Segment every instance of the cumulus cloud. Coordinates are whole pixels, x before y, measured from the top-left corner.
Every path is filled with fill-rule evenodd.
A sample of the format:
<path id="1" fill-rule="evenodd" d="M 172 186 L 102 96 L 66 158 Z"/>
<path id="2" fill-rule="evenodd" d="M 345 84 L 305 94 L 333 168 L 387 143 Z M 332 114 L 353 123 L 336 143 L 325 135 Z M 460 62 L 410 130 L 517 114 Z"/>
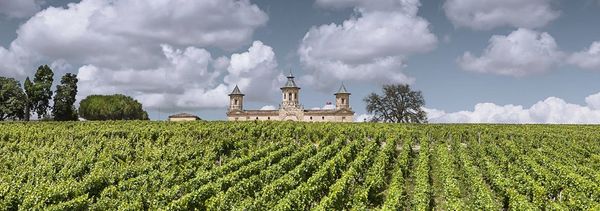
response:
<path id="1" fill-rule="evenodd" d="M 272 48 L 259 41 L 255 41 L 247 52 L 232 55 L 231 58 L 221 57 L 214 59 L 207 50 L 191 47 L 184 49 L 175 49 L 169 45 L 162 45 L 163 56 L 169 61 L 155 68 L 145 69 L 111 69 L 88 65 L 82 67 L 78 69 L 79 87 L 79 97 L 95 94 L 127 93 L 140 100 L 146 107 L 154 109 L 188 109 L 217 108 L 227 106 L 228 100 L 227 95 L 237 83 L 242 90 L 255 90 L 251 92 L 259 92 L 263 95 L 267 92 L 276 93 L 276 87 L 267 84 L 276 84 L 283 76 L 276 69 L 277 65 Z M 249 100 L 268 101 L 268 98 L 260 98 L 258 94 L 249 95 Z M 240 56 L 249 58 L 240 60 Z M 218 80 L 224 76 L 224 81 Z"/>
<path id="2" fill-rule="evenodd" d="M 500 1 L 494 0 L 446 0 L 443 7 L 447 17 L 455 26 L 462 27 L 467 27 L 478 30 L 487 30 L 503 26 L 521 27 L 530 28 L 538 28 L 546 25 L 560 16 L 560 12 L 552 8 L 551 4 L 552 0 L 504 0 Z"/>
<path id="3" fill-rule="evenodd" d="M 330 87 L 322 87 L 332 80 L 346 80 L 369 81 L 384 83 L 389 82 L 410 83 L 415 80 L 401 72 L 405 66 L 406 57 L 413 54 L 427 52 L 435 48 L 438 38 L 429 30 L 429 22 L 416 15 L 420 4 L 418 0 L 379 0 L 371 2 L 357 1 L 317 0 L 317 4 L 326 7 L 354 7 L 356 15 L 338 25 L 334 23 L 313 27 L 306 33 L 299 47 L 298 52 L 302 63 L 310 74 L 302 80 L 311 83 L 318 88 L 332 88 Z"/>
<path id="4" fill-rule="evenodd" d="M 600 93 L 586 97 L 587 105 L 580 105 L 568 103 L 560 98 L 554 97 L 550 97 L 542 101 L 540 101 L 528 108 L 520 105 L 497 105 L 493 103 L 480 103 L 475 105 L 473 111 L 463 111 L 448 113 L 435 109 L 424 109 L 428 114 L 428 118 L 430 122 L 439 123 L 546 123 L 569 124 L 600 124 Z"/>
<path id="5" fill-rule="evenodd" d="M 519 77 L 539 73 L 543 73 L 556 66 L 564 54 L 559 49 L 553 37 L 547 33 L 543 33 L 523 28 L 519 28 L 506 36 L 500 35 L 495 35 L 490 38 L 489 44 L 480 57 L 476 57 L 470 52 L 466 52 L 457 60 L 462 69 L 475 72 L 486 73 Z"/>
<path id="6" fill-rule="evenodd" d="M 7 49 L 0 47 L 0 70 L 2 75 L 21 77 L 32 74 L 34 63 L 50 62 L 57 75 L 76 70 L 80 81 L 78 99 L 90 94 L 126 93 L 141 101 L 145 107 L 166 110 L 212 108 L 227 106 L 227 95 L 236 83 L 244 91 L 250 94 L 248 100 L 269 101 L 265 92 L 275 92 L 272 84 L 276 84 L 280 77 L 273 49 L 259 41 L 252 42 L 252 36 L 255 30 L 266 23 L 269 16 L 248 0 L 162 1 L 128 0 L 83 0 L 78 3 L 71 3 L 65 8 L 49 7 L 39 12 L 24 23 L 17 31 L 18 36 Z M 218 49 L 225 53 L 236 52 L 230 56 L 213 57 L 208 49 Z M 248 50 L 243 52 L 238 49 L 251 44 Z"/>
<path id="7" fill-rule="evenodd" d="M 107 1 L 103 0 L 84 0 L 78 3 L 71 3 L 65 8 L 50 7 L 38 13 L 21 26 L 17 31 L 18 37 L 12 42 L 8 51 L 16 57 L 25 61 L 54 60 L 62 59 L 72 64 L 89 64 L 114 69 L 127 68 L 146 69 L 158 66 L 164 61 L 160 44 L 177 46 L 214 47 L 230 51 L 239 48 L 249 43 L 256 28 L 266 24 L 268 16 L 255 5 L 251 4 L 248 0 L 166 1 L 122 0 Z M 22 72 L 30 67 L 23 65 L 13 72 Z M 0 61 L 8 59 L 0 56 Z"/>
<path id="8" fill-rule="evenodd" d="M 572 64 L 584 69 L 595 70 L 600 70 L 600 41 L 595 41 L 597 42 L 593 42 L 589 48 L 582 51 L 576 52 L 571 55 L 568 59 L 568 63 Z"/>
<path id="9" fill-rule="evenodd" d="M 31 16 L 41 9 L 41 4 L 42 6 L 43 1 L 39 0 L 2 0 L 0 3 L 0 15 L 4 15 L 11 18 L 26 18 Z"/>

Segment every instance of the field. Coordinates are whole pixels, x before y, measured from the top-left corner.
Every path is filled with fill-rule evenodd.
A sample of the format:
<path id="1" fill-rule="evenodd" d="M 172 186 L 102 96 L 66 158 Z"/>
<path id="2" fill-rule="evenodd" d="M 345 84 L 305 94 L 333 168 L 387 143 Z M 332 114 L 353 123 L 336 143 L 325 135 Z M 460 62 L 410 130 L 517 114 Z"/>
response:
<path id="1" fill-rule="evenodd" d="M 117 209 L 228 210 L 338 210 L 342 209 L 425 210 L 500 210 L 504 209 L 527 210 L 600 210 L 600 126 L 512 125 L 433 125 L 300 123 L 278 122 L 189 122 L 185 123 L 131 121 L 125 122 L 35 123 L 0 123 L 0 210 L 27 209 L 61 210 L 70 209 L 111 210 Z"/>

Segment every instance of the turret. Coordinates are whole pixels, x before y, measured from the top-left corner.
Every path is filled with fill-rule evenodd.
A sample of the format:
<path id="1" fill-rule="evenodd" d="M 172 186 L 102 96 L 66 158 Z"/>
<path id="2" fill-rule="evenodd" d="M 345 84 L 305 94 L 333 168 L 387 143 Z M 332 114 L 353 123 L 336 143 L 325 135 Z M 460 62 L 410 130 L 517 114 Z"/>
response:
<path id="1" fill-rule="evenodd" d="M 287 77 L 287 81 L 285 85 L 281 87 L 282 95 L 282 108 L 291 107 L 299 108 L 300 107 L 299 100 L 299 92 L 300 88 L 295 84 L 294 77 L 290 70 L 290 74 Z"/>
<path id="2" fill-rule="evenodd" d="M 242 94 L 240 90 L 237 85 L 236 85 L 232 92 L 229 94 L 230 100 L 229 110 L 231 111 L 234 110 L 243 110 L 243 98 L 244 94 Z"/>
<path id="3" fill-rule="evenodd" d="M 342 83 L 337 93 L 333 94 L 336 96 L 336 110 L 343 109 L 351 110 L 350 109 L 349 102 L 349 98 L 351 94 L 346 89 L 343 83 Z"/>

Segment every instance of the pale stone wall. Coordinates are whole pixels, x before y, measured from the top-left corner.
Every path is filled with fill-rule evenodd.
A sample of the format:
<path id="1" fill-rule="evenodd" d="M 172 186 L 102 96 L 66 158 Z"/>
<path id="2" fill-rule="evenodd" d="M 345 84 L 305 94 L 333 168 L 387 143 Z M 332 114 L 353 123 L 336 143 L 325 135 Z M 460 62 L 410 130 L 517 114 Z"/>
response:
<path id="1" fill-rule="evenodd" d="M 279 115 L 254 115 L 250 113 L 243 112 L 235 114 L 228 115 L 228 120 L 231 121 L 269 121 L 293 121 L 316 122 L 353 122 L 353 113 L 333 114 L 322 114 L 306 112 L 299 111 L 302 113 L 291 111 L 279 111 Z"/>
<path id="2" fill-rule="evenodd" d="M 353 115 L 311 115 L 305 114 L 303 121 L 308 122 L 353 122 Z"/>
<path id="3" fill-rule="evenodd" d="M 197 118 L 189 117 L 173 117 L 169 118 L 169 121 L 176 121 L 174 122 L 181 121 L 195 121 L 196 119 Z"/>

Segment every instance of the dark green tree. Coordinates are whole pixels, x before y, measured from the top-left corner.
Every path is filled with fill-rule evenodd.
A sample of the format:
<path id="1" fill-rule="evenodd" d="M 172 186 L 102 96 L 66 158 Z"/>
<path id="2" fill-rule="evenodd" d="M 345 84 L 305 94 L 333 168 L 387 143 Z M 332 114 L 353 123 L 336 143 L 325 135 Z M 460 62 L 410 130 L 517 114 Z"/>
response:
<path id="1" fill-rule="evenodd" d="M 76 100 L 77 90 L 77 81 L 78 83 L 77 75 L 70 73 L 66 73 L 61 79 L 61 84 L 56 86 L 56 92 L 54 98 L 54 103 L 52 111 L 53 116 L 54 120 L 63 121 L 71 121 L 79 119 L 74 104 Z"/>
<path id="2" fill-rule="evenodd" d="M 9 119 L 23 119 L 25 115 L 25 110 L 26 104 L 25 95 L 23 91 L 19 82 L 12 78 L 0 77 L 0 122 Z"/>
<path id="3" fill-rule="evenodd" d="M 30 113 L 34 112 L 38 114 L 38 118 L 43 118 L 47 113 L 50 107 L 50 101 L 52 97 L 52 92 L 51 88 L 53 81 L 54 74 L 48 65 L 43 65 L 38 67 L 33 80 L 33 84 L 30 83 L 25 85 L 25 88 L 27 96 L 28 105 L 26 111 L 28 108 Z"/>
<path id="4" fill-rule="evenodd" d="M 378 122 L 407 123 L 427 123 L 427 114 L 422 108 L 425 103 L 424 99 L 420 91 L 414 91 L 407 85 L 383 85 L 383 95 L 379 95 L 375 93 L 372 93 L 365 98 L 364 101 L 367 105 L 366 109 L 368 113 L 373 115 L 371 121 Z"/>
<path id="5" fill-rule="evenodd" d="M 128 96 L 117 94 L 115 95 L 91 95 L 87 97 L 80 102 L 79 113 L 80 116 L 88 120 L 148 120 L 148 116 L 147 112 L 143 110 L 142 104 Z"/>
<path id="6" fill-rule="evenodd" d="M 36 94 L 35 86 L 34 85 L 29 78 L 30 77 L 27 77 L 24 83 L 24 87 L 26 98 L 26 100 L 25 115 L 24 120 L 29 122 L 31 114 L 35 109 L 35 103 L 33 102 L 33 98 Z"/>

